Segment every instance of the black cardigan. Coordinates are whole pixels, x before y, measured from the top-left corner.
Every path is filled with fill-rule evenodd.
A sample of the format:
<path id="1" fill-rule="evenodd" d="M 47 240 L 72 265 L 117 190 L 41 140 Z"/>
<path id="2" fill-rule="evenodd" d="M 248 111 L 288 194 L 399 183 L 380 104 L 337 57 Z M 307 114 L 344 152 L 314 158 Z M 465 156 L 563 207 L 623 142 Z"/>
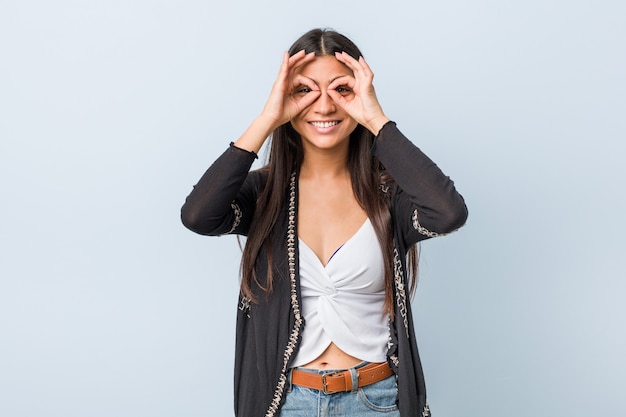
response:
<path id="1" fill-rule="evenodd" d="M 430 417 L 422 369 L 415 339 L 406 272 L 406 254 L 408 249 L 419 241 L 451 232 L 462 226 L 467 218 L 467 210 L 463 199 L 447 176 L 397 129 L 394 123 L 387 123 L 376 138 L 372 150 L 394 179 L 389 192 L 394 235 L 394 282 L 395 319 L 390 323 L 390 339 L 388 345 L 388 361 L 397 375 L 398 405 L 402 417 Z M 236 330 L 235 373 L 235 416 L 240 417 L 278 416 L 287 386 L 287 374 L 300 342 L 304 322 L 300 309 L 301 304 L 298 274 L 298 248 L 296 227 L 297 209 L 297 176 L 293 174 L 284 207 L 274 228 L 273 235 L 282 237 L 272 242 L 274 285 L 269 299 L 261 295 L 254 304 L 240 294 Z M 250 169 L 256 155 L 231 145 L 213 164 L 200 179 L 182 207 L 182 222 L 193 231 L 205 235 L 248 234 L 257 199 L 265 184 L 266 175 Z M 255 267 L 257 277 L 265 277 L 267 269 L 266 251 L 262 248 Z M 254 293 L 263 294 L 252 282 Z"/>

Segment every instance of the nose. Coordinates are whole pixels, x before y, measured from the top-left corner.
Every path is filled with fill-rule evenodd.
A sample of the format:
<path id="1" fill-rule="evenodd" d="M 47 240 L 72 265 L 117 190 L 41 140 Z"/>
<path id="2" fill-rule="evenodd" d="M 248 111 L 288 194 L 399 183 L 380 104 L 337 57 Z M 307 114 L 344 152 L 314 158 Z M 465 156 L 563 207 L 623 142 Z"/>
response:
<path id="1" fill-rule="evenodd" d="M 316 113 L 323 114 L 329 114 L 333 113 L 336 109 L 336 105 L 332 99 L 323 88 L 320 95 L 314 103 L 314 109 Z"/>

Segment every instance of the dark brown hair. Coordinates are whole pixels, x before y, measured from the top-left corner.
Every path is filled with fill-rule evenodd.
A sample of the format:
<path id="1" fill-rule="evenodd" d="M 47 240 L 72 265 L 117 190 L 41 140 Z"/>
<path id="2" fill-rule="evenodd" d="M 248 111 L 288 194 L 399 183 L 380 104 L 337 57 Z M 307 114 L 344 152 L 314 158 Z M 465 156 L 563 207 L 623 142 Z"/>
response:
<path id="1" fill-rule="evenodd" d="M 272 290 L 273 279 L 272 268 L 272 252 L 273 228 L 285 204 L 291 173 L 299 171 L 304 155 L 301 138 L 288 121 L 272 133 L 268 164 L 261 169 L 267 173 L 267 181 L 265 187 L 258 200 L 257 207 L 243 253 L 241 264 L 242 281 L 241 288 L 242 294 L 255 302 L 256 297 L 252 292 L 252 281 L 268 295 Z M 392 222 L 389 206 L 389 193 L 385 192 L 392 180 L 376 157 L 371 154 L 371 149 L 375 136 L 360 124 L 350 135 L 349 145 L 348 166 L 355 198 L 370 219 L 374 228 L 383 253 L 385 277 L 385 310 L 393 318 L 393 288 L 394 284 L 393 267 L 394 260 Z M 355 44 L 345 36 L 331 30 L 313 29 L 299 38 L 289 49 L 290 56 L 302 50 L 307 53 L 314 52 L 316 56 L 334 56 L 335 52 L 345 52 L 357 60 L 362 54 Z M 411 278 L 410 291 L 414 291 L 417 266 L 417 249 L 414 245 L 409 252 L 408 263 L 408 271 Z M 255 271 L 255 265 L 263 247 L 266 252 L 268 264 L 267 277 L 257 277 Z"/>

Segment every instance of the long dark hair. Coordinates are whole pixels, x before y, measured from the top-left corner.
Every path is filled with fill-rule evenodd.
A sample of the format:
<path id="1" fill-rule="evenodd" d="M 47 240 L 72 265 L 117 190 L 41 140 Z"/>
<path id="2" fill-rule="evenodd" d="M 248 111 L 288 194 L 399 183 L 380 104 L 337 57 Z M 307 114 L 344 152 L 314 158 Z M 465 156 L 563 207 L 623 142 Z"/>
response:
<path id="1" fill-rule="evenodd" d="M 261 169 L 267 174 L 267 182 L 259 198 L 242 257 L 241 266 L 242 279 L 241 290 L 244 296 L 256 302 L 252 289 L 252 281 L 268 295 L 272 290 L 273 283 L 272 264 L 272 252 L 273 228 L 285 204 L 286 193 L 292 173 L 298 171 L 305 156 L 300 136 L 288 122 L 275 130 L 272 134 L 268 164 Z M 394 281 L 393 268 L 394 254 L 392 224 L 389 206 L 389 194 L 388 190 L 392 180 L 376 157 L 371 154 L 371 147 L 375 139 L 374 135 L 361 125 L 357 126 L 350 136 L 348 162 L 353 191 L 356 199 L 371 221 L 381 247 L 384 261 L 385 299 L 385 310 L 393 318 L 393 291 Z M 290 56 L 302 50 L 307 53 L 314 52 L 316 56 L 334 56 L 335 52 L 345 52 L 357 60 L 362 55 L 357 46 L 345 36 L 335 31 L 322 29 L 313 29 L 299 38 L 289 49 Z M 407 269 L 411 278 L 410 291 L 414 291 L 417 266 L 417 249 L 414 245 L 409 252 Z M 258 277 L 255 272 L 255 265 L 263 246 L 267 256 L 268 268 L 266 277 Z"/>

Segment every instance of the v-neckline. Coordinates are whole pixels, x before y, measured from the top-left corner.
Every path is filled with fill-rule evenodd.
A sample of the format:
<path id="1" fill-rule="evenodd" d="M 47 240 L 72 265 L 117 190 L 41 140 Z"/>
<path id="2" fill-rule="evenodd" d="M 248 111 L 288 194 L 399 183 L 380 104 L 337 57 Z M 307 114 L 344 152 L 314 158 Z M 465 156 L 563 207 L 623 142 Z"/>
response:
<path id="1" fill-rule="evenodd" d="M 342 248 L 356 237 L 364 228 L 369 221 L 367 216 L 365 220 L 362 224 L 350 237 L 333 252 L 326 263 L 323 262 L 317 254 L 303 239 L 298 236 L 298 241 L 310 251 L 319 262 L 323 268 L 326 268 L 334 257 Z"/>

